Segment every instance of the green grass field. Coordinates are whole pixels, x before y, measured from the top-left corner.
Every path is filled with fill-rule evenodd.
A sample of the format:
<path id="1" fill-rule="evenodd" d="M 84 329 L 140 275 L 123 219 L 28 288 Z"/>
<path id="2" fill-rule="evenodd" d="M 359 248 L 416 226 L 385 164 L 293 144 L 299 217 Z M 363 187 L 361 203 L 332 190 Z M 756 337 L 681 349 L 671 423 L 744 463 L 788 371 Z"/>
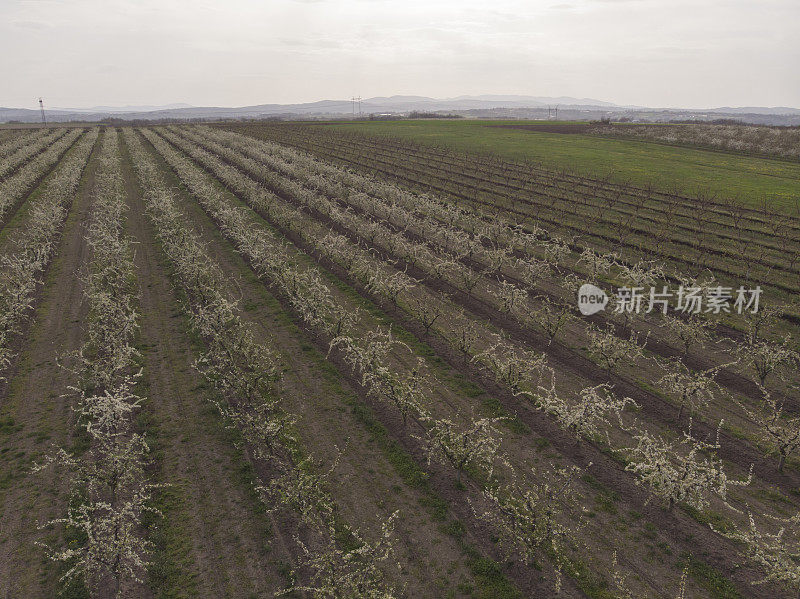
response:
<path id="1" fill-rule="evenodd" d="M 357 131 L 369 134 L 399 137 L 451 147 L 460 151 L 490 153 L 511 159 L 529 159 L 552 168 L 567 167 L 581 174 L 602 176 L 611 173 L 614 179 L 640 185 L 651 183 L 663 190 L 678 189 L 687 193 L 708 192 L 720 197 L 733 197 L 749 204 L 756 204 L 765 198 L 781 208 L 794 207 L 794 200 L 800 199 L 800 163 L 780 160 L 751 157 L 698 149 L 671 146 L 655 143 L 604 138 L 586 135 L 537 132 L 496 127 L 505 124 L 526 124 L 522 121 L 443 120 L 417 120 L 413 121 L 378 121 L 325 125 L 344 130 Z"/>

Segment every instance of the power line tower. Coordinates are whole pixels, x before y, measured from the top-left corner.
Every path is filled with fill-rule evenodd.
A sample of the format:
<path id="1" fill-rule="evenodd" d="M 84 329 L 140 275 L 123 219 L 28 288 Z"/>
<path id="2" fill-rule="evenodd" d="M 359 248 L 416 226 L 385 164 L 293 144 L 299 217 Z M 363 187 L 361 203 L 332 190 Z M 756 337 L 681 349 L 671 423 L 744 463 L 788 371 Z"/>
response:
<path id="1" fill-rule="evenodd" d="M 40 107 L 42 123 L 46 125 L 46 118 L 44 109 L 43 104 L 43 100 L 40 96 L 38 100 Z"/>
<path id="2" fill-rule="evenodd" d="M 359 95 L 358 97 L 353 96 L 351 99 L 352 103 L 352 111 L 353 117 L 355 117 L 356 111 L 356 102 L 358 105 L 358 111 L 359 119 L 362 115 L 362 109 L 361 105 L 362 99 Z"/>

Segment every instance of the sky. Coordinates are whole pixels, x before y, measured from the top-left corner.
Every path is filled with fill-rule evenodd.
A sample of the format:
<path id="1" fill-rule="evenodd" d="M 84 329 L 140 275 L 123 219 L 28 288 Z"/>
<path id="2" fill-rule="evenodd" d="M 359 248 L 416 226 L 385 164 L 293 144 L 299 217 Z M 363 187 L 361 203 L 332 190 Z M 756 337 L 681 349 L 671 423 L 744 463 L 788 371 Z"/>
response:
<path id="1" fill-rule="evenodd" d="M 484 94 L 567 96 L 654 107 L 800 106 L 800 0 L 261 0 L 0 0 L 0 107 L 38 108 L 37 97 L 44 96 L 46 108 L 185 103 L 200 106 L 237 106 L 395 95 L 420 95 L 440 98 Z"/>

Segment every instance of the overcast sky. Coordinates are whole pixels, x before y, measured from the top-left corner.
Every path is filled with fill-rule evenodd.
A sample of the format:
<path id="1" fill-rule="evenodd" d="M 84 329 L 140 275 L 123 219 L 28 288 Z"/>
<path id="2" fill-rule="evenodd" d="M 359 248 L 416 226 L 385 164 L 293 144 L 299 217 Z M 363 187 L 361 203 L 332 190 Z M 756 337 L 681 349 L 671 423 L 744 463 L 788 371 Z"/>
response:
<path id="1" fill-rule="evenodd" d="M 800 0 L 400 0 L 0 0 L 0 106 L 35 108 L 40 94 L 48 107 L 185 103 L 197 105 L 233 106 L 403 94 L 448 97 L 465 94 L 514 94 L 587 97 L 624 104 L 693 108 L 748 105 L 800 107 Z"/>

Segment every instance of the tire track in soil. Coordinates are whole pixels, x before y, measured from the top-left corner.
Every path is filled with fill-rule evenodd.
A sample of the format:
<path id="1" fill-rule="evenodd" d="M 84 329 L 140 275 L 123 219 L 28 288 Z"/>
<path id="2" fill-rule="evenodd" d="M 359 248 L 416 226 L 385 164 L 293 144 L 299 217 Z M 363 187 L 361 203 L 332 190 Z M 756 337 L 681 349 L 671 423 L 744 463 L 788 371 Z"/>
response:
<path id="1" fill-rule="evenodd" d="M 91 193 L 97 167 L 96 154 L 101 137 L 96 142 L 82 177 L 81 185 L 70 208 L 56 253 L 45 274 L 45 279 L 16 369 L 16 374 L 10 382 L 0 413 L 0 433 L 2 468 L 0 472 L 0 597 L 53 598 L 58 587 L 58 567 L 47 559 L 42 549 L 35 546 L 37 539 L 57 543 L 60 535 L 55 532 L 42 533 L 37 530 L 37 525 L 64 514 L 68 491 L 67 480 L 52 469 L 36 475 L 30 472 L 31 466 L 55 445 L 68 448 L 74 431 L 75 419 L 71 398 L 62 396 L 75 381 L 73 374 L 56 362 L 71 351 L 79 349 L 83 341 L 87 309 L 83 301 L 83 284 L 81 272 L 85 267 L 89 250 L 85 238 L 91 204 Z"/>
<path id="2" fill-rule="evenodd" d="M 280 350 L 290 356 L 291 368 L 284 375 L 283 399 L 291 403 L 288 409 L 298 415 L 301 438 L 309 440 L 312 451 L 318 457 L 327 456 L 321 469 L 326 470 L 337 445 L 342 450 L 347 438 L 349 445 L 342 455 L 331 485 L 339 508 L 346 521 L 363 529 L 365 504 L 381 511 L 380 518 L 388 517 L 395 509 L 401 509 L 401 519 L 396 522 L 395 530 L 404 564 L 416 571 L 417 577 L 405 577 L 407 597 L 438 596 L 444 592 L 431 571 L 431 559 L 435 564 L 435 571 L 454 580 L 459 576 L 471 577 L 462 562 L 461 551 L 451 537 L 440 530 L 442 523 L 432 522 L 427 512 L 418 506 L 426 503 L 425 494 L 404 484 L 374 446 L 371 434 L 350 416 L 340 397 L 320 384 L 324 376 L 313 370 L 319 366 L 306 363 L 303 335 L 311 340 L 322 357 L 328 352 L 328 343 L 295 319 L 291 310 L 274 288 L 260 281 L 251 271 L 247 263 L 224 237 L 214 222 L 186 190 L 179 197 L 182 207 L 190 217 L 190 224 L 206 244 L 208 253 L 227 275 L 245 271 L 245 277 L 236 277 L 242 304 L 254 309 L 242 312 L 242 318 L 252 325 L 257 339 L 269 338 L 280 339 Z M 436 494 L 446 500 L 460 524 L 466 524 L 468 541 L 503 563 L 492 543 L 486 541 L 493 533 L 486 527 L 467 524 L 475 519 L 461 492 L 455 490 L 454 478 L 445 468 L 428 468 Z M 338 375 L 344 378 L 347 395 L 353 396 L 379 414 L 379 421 L 386 422 L 387 416 L 394 425 L 400 426 L 399 421 L 366 395 L 353 376 L 346 375 L 347 367 L 342 361 L 336 361 Z M 541 582 L 522 567 L 514 573 L 526 582 L 523 588 L 537 588 L 543 593 L 553 590 L 550 581 Z M 274 310 L 293 320 L 295 326 L 286 327 Z M 580 592 L 570 593 L 569 581 L 565 581 L 564 597 L 581 596 Z M 417 443 L 408 435 L 402 448 L 417 447 Z M 413 454 L 418 464 L 425 464 L 425 458 L 417 449 Z M 277 298 L 278 308 L 270 309 L 269 298 Z M 175 177 L 168 165 L 163 165 L 169 179 Z M 379 527 L 372 526 L 371 536 L 379 535 Z M 152 150 L 148 141 L 144 139 L 146 146 Z"/>
<path id="3" fill-rule="evenodd" d="M 644 490 L 633 485 L 632 477 L 591 444 L 574 445 L 574 437 L 557 427 L 551 420 L 540 413 L 521 408 L 518 400 L 483 373 L 478 373 L 463 364 L 461 358 L 442 341 L 425 335 L 421 325 L 413 321 L 397 308 L 368 292 L 341 268 L 314 250 L 295 233 L 276 226 L 277 230 L 301 251 L 306 253 L 337 278 L 356 289 L 359 294 L 373 302 L 398 324 L 432 347 L 453 368 L 491 395 L 499 399 L 509 414 L 515 414 L 536 434 L 548 439 L 559 452 L 576 464 L 584 468 L 591 462 L 595 465 L 588 471 L 607 487 L 618 491 L 622 497 L 621 505 L 626 509 L 640 512 L 658 527 L 660 539 L 687 553 L 697 555 L 729 577 L 746 597 L 774 597 L 772 590 L 765 587 L 754 587 L 748 584 L 759 576 L 751 567 L 740 567 L 731 543 L 720 537 L 704 526 L 679 512 L 667 512 L 650 502 L 646 503 L 647 495 Z M 387 425 L 401 445 L 415 455 L 414 442 L 396 426 Z M 381 406 L 373 406 L 377 412 L 381 412 Z M 348 371 L 340 366 L 342 372 Z"/>
<path id="4" fill-rule="evenodd" d="M 241 473 L 242 458 L 204 392 L 201 377 L 192 369 L 193 356 L 173 288 L 164 268 L 154 233 L 144 212 L 144 204 L 125 147 L 123 171 L 130 209 L 127 213 L 127 231 L 134 238 L 135 260 L 140 288 L 140 336 L 150 415 L 158 427 L 159 481 L 170 485 L 161 493 L 166 496 L 163 521 L 156 518 L 155 527 L 167 529 L 169 537 L 164 553 L 174 562 L 157 564 L 159 571 L 178 572 L 176 586 L 155 589 L 170 597 L 268 597 L 285 586 L 279 563 L 290 558 L 279 534 L 274 534 Z"/>

